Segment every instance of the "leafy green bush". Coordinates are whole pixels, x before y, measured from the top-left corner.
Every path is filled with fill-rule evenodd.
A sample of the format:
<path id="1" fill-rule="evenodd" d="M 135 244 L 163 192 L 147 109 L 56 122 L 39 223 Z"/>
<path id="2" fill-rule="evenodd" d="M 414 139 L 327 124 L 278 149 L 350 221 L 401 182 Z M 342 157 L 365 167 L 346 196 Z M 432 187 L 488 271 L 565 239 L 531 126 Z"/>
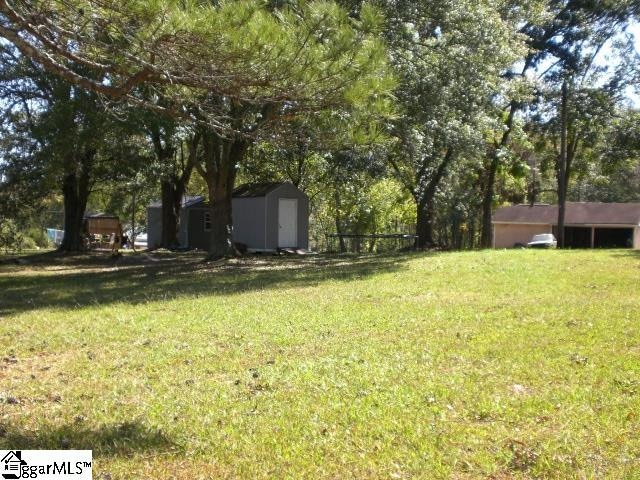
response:
<path id="1" fill-rule="evenodd" d="M 24 246 L 23 248 L 51 248 L 52 244 L 44 229 L 35 227 L 30 227 L 25 233 L 25 240 L 33 241 L 33 246 L 31 247 Z"/>
<path id="2" fill-rule="evenodd" d="M 47 248 L 51 247 L 51 243 L 44 230 L 34 227 L 29 228 L 25 230 L 21 229 L 15 220 L 3 217 L 0 217 L 0 252 L 5 254 L 21 252 L 23 250 L 36 250 L 42 248 Z"/>
<path id="3" fill-rule="evenodd" d="M 31 237 L 29 236 L 23 236 L 21 240 L 20 246 L 19 249 L 22 250 L 36 250 L 40 248 L 36 241 Z"/>
<path id="4" fill-rule="evenodd" d="M 18 226 L 14 220 L 7 218 L 0 218 L 0 250 L 6 254 L 11 253 L 18 252 L 23 249 L 24 238 L 18 227 Z"/>

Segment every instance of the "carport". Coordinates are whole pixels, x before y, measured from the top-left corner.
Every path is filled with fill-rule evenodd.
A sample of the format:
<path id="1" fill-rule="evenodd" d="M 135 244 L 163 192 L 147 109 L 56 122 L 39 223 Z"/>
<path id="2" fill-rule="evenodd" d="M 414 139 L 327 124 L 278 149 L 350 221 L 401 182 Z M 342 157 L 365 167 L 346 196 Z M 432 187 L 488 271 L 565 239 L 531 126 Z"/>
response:
<path id="1" fill-rule="evenodd" d="M 565 247 L 570 248 L 629 248 L 640 249 L 640 203 L 567 202 L 565 218 Z M 519 244 L 526 244 L 534 234 L 551 233 L 558 236 L 557 222 L 558 210 L 557 205 L 541 204 L 517 205 L 499 208 L 494 215 L 493 221 L 494 237 L 494 248 L 509 248 Z"/>
<path id="2" fill-rule="evenodd" d="M 593 248 L 629 248 L 633 246 L 634 228 L 594 228 L 594 241 Z"/>
<path id="3" fill-rule="evenodd" d="M 630 248 L 633 246 L 634 232 L 634 228 L 626 227 L 613 227 L 593 225 L 588 227 L 569 226 L 565 227 L 565 245 L 569 248 Z M 552 232 L 557 236 L 557 228 L 555 225 Z"/>

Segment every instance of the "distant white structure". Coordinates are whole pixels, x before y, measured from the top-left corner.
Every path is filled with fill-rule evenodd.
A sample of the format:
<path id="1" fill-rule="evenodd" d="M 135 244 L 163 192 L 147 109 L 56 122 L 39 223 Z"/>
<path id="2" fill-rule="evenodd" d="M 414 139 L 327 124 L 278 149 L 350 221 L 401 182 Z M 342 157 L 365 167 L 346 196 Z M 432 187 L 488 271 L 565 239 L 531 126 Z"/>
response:
<path id="1" fill-rule="evenodd" d="M 57 246 L 60 246 L 63 240 L 64 234 L 64 230 L 62 230 L 47 228 L 46 230 L 48 238 Z"/>

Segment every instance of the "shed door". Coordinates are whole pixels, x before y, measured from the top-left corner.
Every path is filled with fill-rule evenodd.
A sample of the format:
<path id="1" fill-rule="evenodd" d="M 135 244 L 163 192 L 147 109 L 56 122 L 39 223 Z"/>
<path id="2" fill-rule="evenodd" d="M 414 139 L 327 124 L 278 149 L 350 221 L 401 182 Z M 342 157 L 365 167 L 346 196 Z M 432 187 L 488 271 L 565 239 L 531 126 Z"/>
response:
<path id="1" fill-rule="evenodd" d="M 283 248 L 288 248 L 297 247 L 297 227 L 298 199 L 293 199 L 279 198 L 278 219 L 279 226 L 278 231 L 278 247 Z"/>

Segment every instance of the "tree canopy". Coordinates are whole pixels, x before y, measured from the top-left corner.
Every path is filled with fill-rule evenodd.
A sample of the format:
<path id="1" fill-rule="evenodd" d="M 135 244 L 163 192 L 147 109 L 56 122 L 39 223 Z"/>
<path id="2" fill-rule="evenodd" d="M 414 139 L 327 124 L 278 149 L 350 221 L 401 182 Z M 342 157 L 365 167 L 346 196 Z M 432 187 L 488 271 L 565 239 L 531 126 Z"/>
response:
<path id="1" fill-rule="evenodd" d="M 181 197 L 193 191 L 209 197 L 212 224 L 210 257 L 233 255 L 231 194 L 238 181 L 287 180 L 306 190 L 312 197 L 312 235 L 320 248 L 329 233 L 374 233 L 397 231 L 418 234 L 418 246 L 473 247 L 491 245 L 491 213 L 501 203 L 545 200 L 562 204 L 570 199 L 640 200 L 633 180 L 638 164 L 636 108 L 627 102 L 629 89 L 638 88 L 638 55 L 628 28 L 640 13 L 639 1 L 509 0 L 379 1 L 247 0 L 41 0 L 33 2 L 0 0 L 0 88 L 2 119 L 0 134 L 0 194 L 3 217 L 33 223 L 34 212 L 59 208 L 64 212 L 65 249 L 82 249 L 81 224 L 87 209 L 109 206 L 134 224 L 145 216 L 140 202 L 159 197 L 163 205 L 163 247 L 176 247 Z M 368 249 L 382 248 L 382 243 L 369 242 Z"/>

